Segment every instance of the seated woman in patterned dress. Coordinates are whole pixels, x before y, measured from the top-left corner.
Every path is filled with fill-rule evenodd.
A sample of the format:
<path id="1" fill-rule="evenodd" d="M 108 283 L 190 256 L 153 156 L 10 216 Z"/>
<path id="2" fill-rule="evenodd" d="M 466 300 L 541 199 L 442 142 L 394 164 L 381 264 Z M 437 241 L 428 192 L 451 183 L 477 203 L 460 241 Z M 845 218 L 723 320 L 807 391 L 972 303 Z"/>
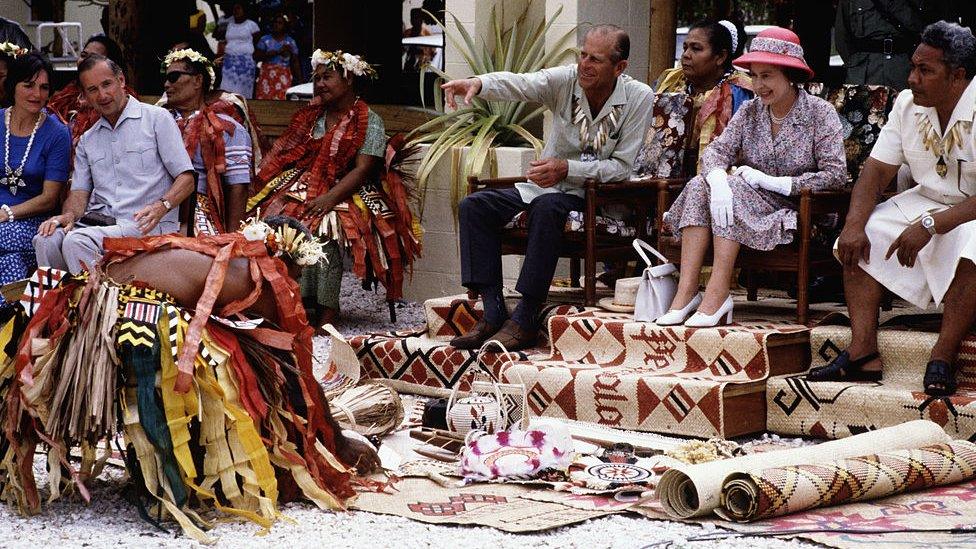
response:
<path id="1" fill-rule="evenodd" d="M 404 269 L 419 252 L 419 242 L 416 237 L 402 182 L 387 176 L 385 187 L 381 181 L 387 148 L 383 122 L 356 94 L 356 78 L 375 76 L 375 70 L 357 56 L 317 50 L 312 57 L 315 98 L 294 115 L 288 128 L 264 158 L 256 177 L 264 186 L 248 203 L 248 211 L 259 208 L 262 216 L 282 214 L 298 218 L 325 243 L 326 259 L 303 270 L 301 282 L 302 294 L 310 324 L 314 326 L 333 321 L 338 314 L 342 266 L 341 246 L 351 250 L 354 274 L 368 281 L 378 281 L 386 286 L 388 302 L 401 298 Z"/>
<path id="2" fill-rule="evenodd" d="M 3 140 L 3 155 L 0 159 L 0 285 L 28 277 L 37 266 L 32 240 L 40 225 L 57 207 L 62 187 L 68 178 L 71 148 L 70 134 L 66 126 L 44 111 L 50 94 L 49 78 L 54 73 L 51 65 L 38 54 L 23 54 L 9 62 L 9 72 L 4 83 L 5 92 L 12 102 L 10 107 L 0 112 L 0 134 Z M 0 296 L 0 306 L 4 307 L 8 304 Z"/>
<path id="3" fill-rule="evenodd" d="M 748 75 L 735 69 L 732 64 L 732 59 L 742 54 L 746 34 L 730 21 L 722 20 L 717 22 L 701 21 L 692 25 L 684 41 L 680 68 L 665 69 L 654 86 L 656 93 L 686 93 L 693 98 L 692 116 L 694 123 L 688 142 L 696 159 L 700 159 L 706 147 L 723 132 L 732 117 L 746 100 L 753 98 L 752 83 Z"/>
<path id="4" fill-rule="evenodd" d="M 660 325 L 711 326 L 731 322 L 733 309 L 730 287 L 732 272 L 740 246 L 766 251 L 792 241 L 797 225 L 796 205 L 789 199 L 805 188 L 820 190 L 842 187 L 848 180 L 841 123 L 834 107 L 822 99 L 807 94 L 798 84 L 812 77 L 813 73 L 806 63 L 797 36 L 787 29 L 773 27 L 762 32 L 753 40 L 751 52 L 733 61 L 736 65 L 750 68 L 757 98 L 746 102 L 731 120 L 722 135 L 708 146 L 701 158 L 699 174 L 688 183 L 665 216 L 665 220 L 681 239 L 681 274 L 677 292 L 669 311 L 655 321 Z M 710 244 L 714 247 L 712 273 L 703 295 L 699 291 L 698 282 L 704 256 Z"/>
<path id="5" fill-rule="evenodd" d="M 252 141 L 246 129 L 230 116 L 215 109 L 213 105 L 205 103 L 205 95 L 213 86 L 214 70 L 210 61 L 194 50 L 184 49 L 169 53 L 163 63 L 166 76 L 164 86 L 167 96 L 166 106 L 175 117 L 183 135 L 186 148 L 198 176 L 196 207 L 191 221 L 194 228 L 193 234 L 216 234 L 237 231 L 243 218 L 252 172 Z"/>

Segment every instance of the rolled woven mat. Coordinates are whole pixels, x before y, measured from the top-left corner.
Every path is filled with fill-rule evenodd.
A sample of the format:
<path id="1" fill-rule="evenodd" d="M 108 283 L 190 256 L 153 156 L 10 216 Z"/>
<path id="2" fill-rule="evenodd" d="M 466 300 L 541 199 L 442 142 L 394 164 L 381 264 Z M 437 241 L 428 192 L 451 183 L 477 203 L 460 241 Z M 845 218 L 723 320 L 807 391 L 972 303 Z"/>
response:
<path id="1" fill-rule="evenodd" d="M 686 518 L 708 514 L 719 506 L 722 486 L 726 478 L 733 473 L 755 473 L 764 469 L 802 464 L 831 462 L 835 460 L 900 450 L 920 448 L 941 443 L 948 443 L 950 439 L 943 429 L 933 422 L 924 420 L 916 420 L 899 425 L 859 434 L 848 438 L 829 441 L 818 445 L 749 455 L 735 458 L 681 467 L 666 471 L 657 487 L 657 494 L 665 511 L 673 517 Z"/>
<path id="2" fill-rule="evenodd" d="M 754 473 L 734 473 L 726 479 L 721 492 L 721 506 L 715 512 L 724 519 L 744 522 L 790 514 L 809 509 L 880 498 L 901 493 L 961 482 L 976 477 L 976 444 L 961 440 L 914 449 L 901 450 L 839 460 L 821 465 L 809 464 L 770 468 Z"/>

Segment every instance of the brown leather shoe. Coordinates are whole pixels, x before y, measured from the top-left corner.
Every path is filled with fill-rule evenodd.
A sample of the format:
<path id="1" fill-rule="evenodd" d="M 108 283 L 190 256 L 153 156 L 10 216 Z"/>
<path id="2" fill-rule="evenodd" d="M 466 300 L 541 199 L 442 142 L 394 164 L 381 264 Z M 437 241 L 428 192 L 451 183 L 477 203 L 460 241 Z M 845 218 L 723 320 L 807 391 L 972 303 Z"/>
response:
<path id="1" fill-rule="evenodd" d="M 471 350 L 479 349 L 483 343 L 494 335 L 498 331 L 499 326 L 488 324 L 484 319 L 480 319 L 469 331 L 462 335 L 458 336 L 451 340 L 450 345 L 458 349 Z"/>
<path id="2" fill-rule="evenodd" d="M 509 351 L 520 351 L 531 347 L 536 344 L 538 337 L 538 330 L 529 331 L 524 329 L 514 320 L 508 319 L 502 326 L 490 339 L 496 340 Z M 488 346 L 488 351 L 499 352 L 502 350 L 499 346 L 492 344 Z"/>

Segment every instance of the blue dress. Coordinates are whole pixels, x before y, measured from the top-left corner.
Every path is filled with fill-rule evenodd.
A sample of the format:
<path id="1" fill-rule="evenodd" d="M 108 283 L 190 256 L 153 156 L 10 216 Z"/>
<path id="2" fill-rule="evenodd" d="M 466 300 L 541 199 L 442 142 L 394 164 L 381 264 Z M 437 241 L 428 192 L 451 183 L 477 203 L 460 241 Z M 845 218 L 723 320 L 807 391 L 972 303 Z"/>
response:
<path id="1" fill-rule="evenodd" d="M 17 189 L 14 195 L 8 186 L 0 186 L 0 203 L 13 207 L 41 195 L 44 180 L 66 182 L 68 178 L 71 147 L 71 138 L 68 128 L 49 113 L 38 130 L 22 175 L 26 185 Z M 0 212 L 0 285 L 28 277 L 37 267 L 32 240 L 40 224 L 54 212 L 49 212 L 26 218 L 19 218 L 11 223 L 6 222 L 4 213 Z M 10 135 L 9 163 L 12 170 L 16 170 L 21 164 L 29 138 Z M 6 175 L 6 160 L 3 154 L 3 142 L 0 142 L 0 178 Z M 7 134 L 5 122 L 6 109 L 0 111 L 0 140 Z M 10 306 L 0 295 L 0 307 Z"/>

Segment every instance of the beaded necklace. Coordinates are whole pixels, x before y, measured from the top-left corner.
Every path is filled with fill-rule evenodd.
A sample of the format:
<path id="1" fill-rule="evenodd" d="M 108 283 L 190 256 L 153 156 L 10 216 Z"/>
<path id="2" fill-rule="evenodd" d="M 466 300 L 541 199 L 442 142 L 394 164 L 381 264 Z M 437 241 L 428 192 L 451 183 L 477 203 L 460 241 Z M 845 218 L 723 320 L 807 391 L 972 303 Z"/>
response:
<path id="1" fill-rule="evenodd" d="M 10 163 L 10 138 L 11 130 L 10 126 L 11 120 L 10 107 L 5 112 L 5 129 L 4 152 L 5 177 L 0 178 L 0 186 L 7 186 L 12 195 L 16 195 L 19 188 L 26 187 L 26 183 L 22 177 L 24 168 L 26 164 L 37 132 L 43 119 L 43 114 L 39 113 L 35 124 L 32 130 L 22 159 L 20 164 L 16 170 L 12 169 Z"/>

